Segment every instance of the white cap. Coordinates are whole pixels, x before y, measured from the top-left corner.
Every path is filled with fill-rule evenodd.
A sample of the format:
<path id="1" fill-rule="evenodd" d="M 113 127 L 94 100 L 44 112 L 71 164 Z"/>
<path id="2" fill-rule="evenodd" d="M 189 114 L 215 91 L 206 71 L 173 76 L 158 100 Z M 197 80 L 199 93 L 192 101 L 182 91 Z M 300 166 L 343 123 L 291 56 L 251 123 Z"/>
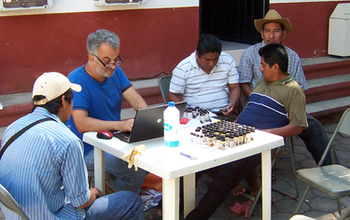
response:
<path id="1" fill-rule="evenodd" d="M 69 89 L 71 89 L 77 92 L 81 92 L 81 86 L 77 84 L 74 84 L 69 81 L 67 77 L 60 73 L 56 72 L 47 72 L 38 77 L 34 84 L 32 94 L 32 98 L 37 95 L 41 95 L 47 97 L 43 99 L 38 101 L 33 102 L 36 105 L 43 105 L 50 101 L 51 101 L 63 94 Z"/>

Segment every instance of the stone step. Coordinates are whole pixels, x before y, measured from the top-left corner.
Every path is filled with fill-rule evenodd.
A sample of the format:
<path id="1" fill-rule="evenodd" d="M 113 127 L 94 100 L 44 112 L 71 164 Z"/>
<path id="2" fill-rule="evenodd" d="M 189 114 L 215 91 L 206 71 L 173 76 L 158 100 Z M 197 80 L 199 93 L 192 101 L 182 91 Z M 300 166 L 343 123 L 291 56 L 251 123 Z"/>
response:
<path id="1" fill-rule="evenodd" d="M 323 101 L 330 100 L 343 97 L 350 96 L 350 89 L 349 85 L 350 81 L 350 73 L 346 74 L 340 75 L 335 76 L 325 77 L 315 79 L 307 80 L 309 87 L 309 89 L 305 91 L 306 98 L 306 102 L 309 103 L 313 103 Z"/>
<path id="2" fill-rule="evenodd" d="M 303 69 L 306 77 L 308 80 L 326 77 L 341 75 L 348 74 L 350 71 L 350 58 L 348 57 L 345 58 L 329 56 L 324 56 L 326 57 L 313 58 L 303 59 L 301 60 Z"/>
<path id="3" fill-rule="evenodd" d="M 327 56 L 326 57 L 302 59 L 302 65 L 305 71 L 310 89 L 305 92 L 307 99 L 307 103 L 314 103 L 327 100 L 330 100 L 343 97 L 350 96 L 350 88 L 347 86 L 350 79 L 349 69 L 350 63 L 350 59 Z M 19 93 L 21 94 L 0 95 L 0 102 L 3 106 L 3 108 L 0 112 L 0 126 L 6 126 L 18 118 L 28 113 L 32 110 L 31 97 L 31 93 Z M 158 78 L 144 80 L 132 81 L 133 85 L 136 89 L 146 101 L 149 105 L 160 103 L 164 102 L 163 101 L 158 84 Z M 234 50 L 234 52 L 228 51 L 235 59 L 239 64 L 239 59 L 245 48 L 244 48 Z M 124 100 L 121 108 L 130 108 L 131 106 Z M 324 69 L 328 69 L 325 74 Z M 316 73 L 318 69 L 317 78 Z M 333 108 L 330 105 L 329 108 Z"/>
<path id="4" fill-rule="evenodd" d="M 337 121 L 345 110 L 350 107 L 350 96 L 345 96 L 347 97 L 343 97 L 330 100 L 323 101 L 312 103 L 306 105 L 306 109 L 307 113 L 308 113 L 316 118 L 323 124 L 331 123 Z"/>

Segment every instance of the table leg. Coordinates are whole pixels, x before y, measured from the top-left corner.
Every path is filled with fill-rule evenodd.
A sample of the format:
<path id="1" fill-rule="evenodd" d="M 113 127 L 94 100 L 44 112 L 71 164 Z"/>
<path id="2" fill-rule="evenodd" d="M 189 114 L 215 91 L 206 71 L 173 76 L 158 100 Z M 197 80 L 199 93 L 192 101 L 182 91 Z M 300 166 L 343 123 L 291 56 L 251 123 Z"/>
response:
<path id="1" fill-rule="evenodd" d="M 191 174 L 190 174 L 183 177 L 183 181 L 184 199 L 184 217 L 186 217 L 195 207 L 195 175 L 196 177 L 195 173 Z"/>
<path id="2" fill-rule="evenodd" d="M 271 152 L 272 151 L 268 150 L 261 153 L 261 158 L 262 186 L 262 219 L 265 220 L 270 220 L 271 218 L 271 167 Z"/>
<path id="3" fill-rule="evenodd" d="M 162 182 L 162 210 L 162 219 L 165 220 L 178 220 L 179 218 L 179 178 L 176 178 L 168 180 L 163 179 Z"/>
<path id="4" fill-rule="evenodd" d="M 99 189 L 103 192 L 105 192 L 105 152 L 104 152 L 100 149 L 96 147 L 94 147 L 94 175 L 95 187 Z"/>

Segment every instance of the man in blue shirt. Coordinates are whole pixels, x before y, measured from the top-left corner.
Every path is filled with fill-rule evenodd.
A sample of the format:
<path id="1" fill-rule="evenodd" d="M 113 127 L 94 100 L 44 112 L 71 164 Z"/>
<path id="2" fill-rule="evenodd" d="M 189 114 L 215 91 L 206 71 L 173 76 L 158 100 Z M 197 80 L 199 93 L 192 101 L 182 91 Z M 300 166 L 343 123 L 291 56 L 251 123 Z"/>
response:
<path id="1" fill-rule="evenodd" d="M 122 98 L 125 98 L 135 110 L 148 106 L 142 97 L 138 94 L 120 67 L 123 62 L 120 56 L 120 42 L 118 36 L 114 33 L 107 30 L 101 29 L 90 34 L 87 39 L 88 62 L 70 73 L 68 77 L 71 82 L 78 84 L 82 86 L 82 91 L 74 94 L 74 99 L 72 116 L 66 124 L 81 140 L 84 132 L 106 130 L 132 131 L 134 119 L 121 120 L 120 115 L 122 102 Z M 126 190 L 138 192 L 145 179 L 147 173 L 141 169 L 137 171 L 128 168 L 128 163 L 116 157 L 106 153 L 106 162 L 105 166 L 108 179 L 108 185 L 113 191 Z M 84 152 L 85 160 L 88 170 L 94 170 L 94 159 L 93 146 L 84 142 Z"/>
<path id="2" fill-rule="evenodd" d="M 54 72 L 42 74 L 36 81 L 33 88 L 33 95 L 34 111 L 14 122 L 5 130 L 2 141 L 2 149 L 9 139 L 26 126 L 43 118 L 49 118 L 50 120 L 37 124 L 26 131 L 8 146 L 1 157 L 0 164 L 0 183 L 10 192 L 21 208 L 30 219 L 142 219 L 142 200 L 136 193 L 125 191 L 119 192 L 106 196 L 99 190 L 95 188 L 89 188 L 87 178 L 87 171 L 83 156 L 83 144 L 64 124 L 70 117 L 72 110 L 73 90 L 78 92 L 82 89 L 79 85 L 71 83 L 64 75 Z M 6 219 L 21 219 L 18 215 L 1 205 Z"/>

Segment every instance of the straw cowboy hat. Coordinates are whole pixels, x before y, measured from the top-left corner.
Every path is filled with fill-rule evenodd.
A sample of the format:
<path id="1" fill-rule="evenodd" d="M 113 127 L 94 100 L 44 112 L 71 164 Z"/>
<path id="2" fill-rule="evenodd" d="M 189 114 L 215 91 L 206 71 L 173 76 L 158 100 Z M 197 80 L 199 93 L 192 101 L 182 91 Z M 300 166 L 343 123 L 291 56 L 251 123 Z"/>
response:
<path id="1" fill-rule="evenodd" d="M 257 30 L 260 34 L 263 27 L 263 26 L 265 23 L 272 22 L 277 22 L 283 24 L 284 28 L 288 34 L 292 29 L 292 26 L 288 18 L 282 18 L 279 13 L 275 10 L 272 9 L 268 11 L 269 12 L 265 15 L 264 19 L 258 19 L 254 20 L 254 23 Z"/>

